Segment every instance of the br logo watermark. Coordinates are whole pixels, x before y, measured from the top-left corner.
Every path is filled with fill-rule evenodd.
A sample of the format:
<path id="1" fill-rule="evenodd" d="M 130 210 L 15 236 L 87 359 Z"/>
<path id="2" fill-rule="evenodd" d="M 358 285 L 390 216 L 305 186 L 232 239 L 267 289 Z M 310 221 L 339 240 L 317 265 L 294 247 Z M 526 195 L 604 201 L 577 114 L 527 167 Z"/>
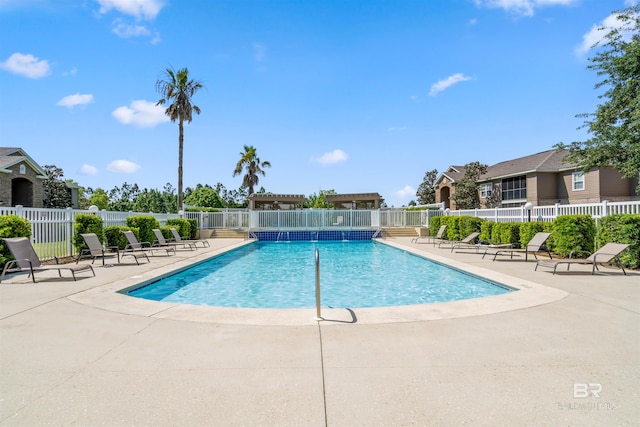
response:
<path id="1" fill-rule="evenodd" d="M 557 408 L 561 410 L 593 410 L 597 411 L 604 410 L 614 410 L 618 409 L 618 405 L 611 402 L 604 402 L 596 399 L 601 399 L 601 394 L 603 391 L 603 386 L 599 383 L 574 383 L 573 388 L 573 399 L 589 399 L 576 402 L 557 402 Z"/>
<path id="2" fill-rule="evenodd" d="M 574 383 L 573 390 L 573 398 L 587 398 L 590 396 L 592 396 L 599 399 L 602 391 L 602 385 L 599 383 Z"/>

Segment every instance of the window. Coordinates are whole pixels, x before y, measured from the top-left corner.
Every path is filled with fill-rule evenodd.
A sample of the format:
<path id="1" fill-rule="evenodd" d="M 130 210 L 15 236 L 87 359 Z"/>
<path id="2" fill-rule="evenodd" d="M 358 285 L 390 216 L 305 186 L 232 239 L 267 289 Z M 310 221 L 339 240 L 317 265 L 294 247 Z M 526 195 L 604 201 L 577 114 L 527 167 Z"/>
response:
<path id="1" fill-rule="evenodd" d="M 578 191 L 583 190 L 585 189 L 585 185 L 584 172 L 580 171 L 578 172 L 573 172 L 572 177 L 572 185 L 573 191 Z"/>
<path id="2" fill-rule="evenodd" d="M 483 198 L 490 198 L 492 195 L 492 187 L 493 187 L 492 183 L 482 183 L 484 184 L 480 184 L 480 197 Z"/>
<path id="3" fill-rule="evenodd" d="M 520 177 L 507 178 L 502 180 L 502 200 L 509 200 L 526 199 L 526 176 L 518 176 Z"/>
<path id="4" fill-rule="evenodd" d="M 26 174 L 26 169 L 25 165 L 20 165 L 19 169 L 19 173 L 22 174 Z"/>

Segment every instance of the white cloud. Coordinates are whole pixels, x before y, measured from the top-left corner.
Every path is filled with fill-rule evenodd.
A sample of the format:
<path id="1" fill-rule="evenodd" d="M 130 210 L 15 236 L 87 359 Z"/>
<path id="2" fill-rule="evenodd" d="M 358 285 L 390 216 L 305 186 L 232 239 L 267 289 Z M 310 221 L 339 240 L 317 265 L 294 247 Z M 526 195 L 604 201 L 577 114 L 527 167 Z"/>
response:
<path id="1" fill-rule="evenodd" d="M 124 23 L 120 20 L 115 20 L 112 31 L 117 35 L 122 38 L 136 37 L 143 36 L 147 36 L 151 33 L 145 26 L 137 25 L 131 25 Z"/>
<path id="2" fill-rule="evenodd" d="M 252 43 L 252 48 L 254 52 L 254 58 L 257 62 L 261 62 L 265 60 L 267 52 L 267 48 L 264 44 L 260 43 Z"/>
<path id="3" fill-rule="evenodd" d="M 132 16 L 138 19 L 151 20 L 155 18 L 164 6 L 164 0 L 96 0 L 100 5 L 99 13 L 106 14 L 112 9 L 116 10 L 123 14 Z"/>
<path id="4" fill-rule="evenodd" d="M 30 54 L 14 53 L 5 61 L 0 64 L 0 68 L 15 74 L 21 75 L 29 78 L 36 79 L 44 77 L 50 73 L 50 67 L 47 60 L 40 60 L 36 57 Z"/>
<path id="5" fill-rule="evenodd" d="M 140 169 L 139 165 L 129 161 L 125 160 L 116 160 L 107 165 L 107 170 L 114 173 L 133 173 Z"/>
<path id="6" fill-rule="evenodd" d="M 401 189 L 396 191 L 395 194 L 398 198 L 405 199 L 415 197 L 416 195 L 417 190 L 409 185 L 405 185 L 405 187 Z"/>
<path id="7" fill-rule="evenodd" d="M 612 29 L 617 29 L 621 27 L 623 23 L 617 18 L 617 14 L 611 14 L 600 23 L 593 25 L 590 31 L 583 35 L 583 41 L 576 47 L 575 52 L 578 55 L 582 55 L 589 51 L 597 43 L 601 42 Z M 630 38 L 630 34 L 627 34 L 625 38 Z"/>
<path id="8" fill-rule="evenodd" d="M 324 153 L 320 158 L 312 158 L 311 160 L 318 163 L 325 165 L 329 164 L 333 164 L 346 161 L 348 156 L 345 152 L 339 149 L 332 150 L 334 151 Z"/>
<path id="9" fill-rule="evenodd" d="M 81 171 L 82 174 L 87 175 L 95 175 L 98 173 L 98 169 L 95 167 L 91 165 L 85 164 L 83 164 L 80 171 Z"/>
<path id="10" fill-rule="evenodd" d="M 388 130 L 390 132 L 403 132 L 407 130 L 407 127 L 405 126 L 401 126 L 397 127 L 389 127 Z"/>
<path id="11" fill-rule="evenodd" d="M 437 93 L 445 90 L 453 85 L 464 81 L 473 80 L 473 78 L 465 75 L 461 73 L 457 73 L 437 82 L 437 83 L 433 84 L 429 92 L 429 96 L 435 96 Z"/>
<path id="12" fill-rule="evenodd" d="M 122 106 L 113 111 L 112 114 L 118 121 L 124 124 L 132 124 L 141 127 L 153 127 L 161 123 L 170 121 L 169 117 L 165 114 L 165 107 L 156 105 L 155 103 L 142 100 L 136 100 L 131 103 L 130 107 Z"/>
<path id="13" fill-rule="evenodd" d="M 473 0 L 477 7 L 498 8 L 504 9 L 505 11 L 519 15 L 528 16 L 533 16 L 537 8 L 548 6 L 557 6 L 555 5 L 567 6 L 577 2 L 580 0 Z"/>
<path id="14" fill-rule="evenodd" d="M 62 75 L 65 76 L 75 76 L 77 73 L 77 68 L 74 67 L 68 71 L 63 72 Z"/>
<path id="15" fill-rule="evenodd" d="M 74 106 L 81 105 L 86 105 L 93 102 L 93 94 L 82 94 L 76 93 L 76 94 L 63 97 L 60 101 L 58 101 L 57 105 L 69 108 L 73 108 Z"/>

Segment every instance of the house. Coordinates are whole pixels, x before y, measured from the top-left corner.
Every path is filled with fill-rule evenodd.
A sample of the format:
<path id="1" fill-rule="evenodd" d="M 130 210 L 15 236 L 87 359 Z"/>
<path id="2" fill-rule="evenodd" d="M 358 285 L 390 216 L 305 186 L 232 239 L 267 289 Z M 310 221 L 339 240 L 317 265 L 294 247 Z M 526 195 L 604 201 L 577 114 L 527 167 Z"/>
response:
<path id="1" fill-rule="evenodd" d="M 48 179 L 46 172 L 39 164 L 22 149 L 14 147 L 0 147 L 0 206 L 6 206 L 13 207 L 19 205 L 26 207 L 42 208 L 45 196 L 45 192 L 44 181 Z M 72 202 L 72 207 L 78 208 L 78 201 L 79 187 L 75 184 L 67 182 L 66 184 L 70 194 Z"/>
<path id="2" fill-rule="evenodd" d="M 595 168 L 585 173 L 574 164 L 563 162 L 569 151 L 553 149 L 523 157 L 498 163 L 487 168 L 487 172 L 478 179 L 478 189 L 482 207 L 519 207 L 530 201 L 534 206 L 561 204 L 595 203 L 605 201 L 619 201 L 640 200 L 640 195 L 636 193 L 638 178 L 633 179 L 625 178 L 616 170 L 610 167 Z M 465 174 L 465 166 L 451 166 L 436 180 L 436 203 L 444 202 L 447 208 L 456 209 L 455 201 L 450 198 L 455 194 L 455 185 Z"/>
<path id="3" fill-rule="evenodd" d="M 45 171 L 21 148 L 0 147 L 0 206 L 11 206 L 21 205 L 25 207 L 30 207 L 43 208 L 44 190 L 43 182 L 48 178 Z"/>

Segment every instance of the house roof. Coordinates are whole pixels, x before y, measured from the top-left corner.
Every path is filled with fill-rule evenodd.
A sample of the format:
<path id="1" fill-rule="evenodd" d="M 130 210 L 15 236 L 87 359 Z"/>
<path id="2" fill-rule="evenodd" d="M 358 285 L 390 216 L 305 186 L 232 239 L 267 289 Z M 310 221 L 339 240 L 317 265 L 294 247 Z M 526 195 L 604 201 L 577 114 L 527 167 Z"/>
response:
<path id="1" fill-rule="evenodd" d="M 569 162 L 565 163 L 563 160 L 568 155 L 568 151 L 552 149 L 534 154 L 502 162 L 489 166 L 486 173 L 480 177 L 479 182 L 488 181 L 496 179 L 536 172 L 557 172 L 565 170 L 569 170 L 577 168 L 577 164 Z M 465 170 L 465 166 L 450 166 L 446 171 L 442 173 L 436 182 L 440 183 L 445 176 L 453 183 L 458 181 L 464 176 Z"/>
<path id="2" fill-rule="evenodd" d="M 522 157 L 498 163 L 488 167 L 487 172 L 481 176 L 479 181 L 483 181 L 535 172 L 558 172 L 562 170 L 568 170 L 576 168 L 576 163 L 564 163 L 563 160 L 568 155 L 568 151 L 564 150 L 557 150 L 553 149 Z"/>
<path id="3" fill-rule="evenodd" d="M 16 147 L 0 147 L 0 173 L 11 173 L 10 167 L 21 162 L 25 162 L 39 175 L 38 178 L 46 179 L 47 175 L 44 169 L 27 154 L 23 149 Z"/>

